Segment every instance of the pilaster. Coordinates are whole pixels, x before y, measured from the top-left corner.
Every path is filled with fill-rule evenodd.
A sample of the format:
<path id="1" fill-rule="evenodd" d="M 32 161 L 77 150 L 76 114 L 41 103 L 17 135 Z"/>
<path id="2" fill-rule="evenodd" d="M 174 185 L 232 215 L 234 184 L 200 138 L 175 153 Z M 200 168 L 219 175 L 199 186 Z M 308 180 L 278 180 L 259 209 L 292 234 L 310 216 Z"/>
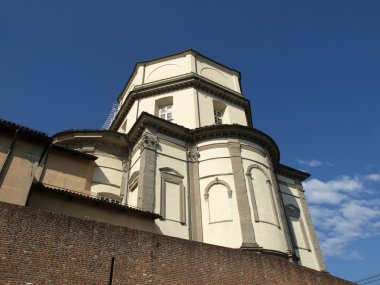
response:
<path id="1" fill-rule="evenodd" d="M 199 180 L 199 164 L 198 160 L 200 155 L 196 149 L 190 149 L 187 153 L 188 166 L 189 172 L 189 183 L 191 215 L 191 227 L 192 239 L 196 241 L 202 242 L 203 240 L 202 214 L 201 205 L 200 189 Z"/>
<path id="2" fill-rule="evenodd" d="M 142 135 L 139 145 L 141 153 L 140 160 L 139 178 L 138 185 L 138 201 L 137 206 L 142 209 L 147 211 L 154 212 L 155 202 L 155 179 L 156 165 L 157 155 L 156 150 L 159 144 L 159 141 L 157 136 L 147 132 Z"/>
<path id="3" fill-rule="evenodd" d="M 251 218 L 251 214 L 249 204 L 247 189 L 245 181 L 244 172 L 241 155 L 241 148 L 240 144 L 238 140 L 229 140 L 228 145 L 228 149 L 231 157 L 231 161 L 234 180 L 240 222 L 242 237 L 242 248 L 247 249 L 252 248 L 258 248 L 255 237 L 253 225 Z"/>

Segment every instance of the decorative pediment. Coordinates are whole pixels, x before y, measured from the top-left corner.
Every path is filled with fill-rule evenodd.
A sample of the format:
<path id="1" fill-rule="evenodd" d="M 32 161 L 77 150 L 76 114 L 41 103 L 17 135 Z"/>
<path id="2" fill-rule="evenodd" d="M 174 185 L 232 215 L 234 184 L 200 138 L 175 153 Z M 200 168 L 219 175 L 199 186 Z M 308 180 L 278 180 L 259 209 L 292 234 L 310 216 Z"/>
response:
<path id="1" fill-rule="evenodd" d="M 180 173 L 174 169 L 169 167 L 162 167 L 164 168 L 160 168 L 159 170 L 164 173 L 171 175 L 177 176 L 183 178 L 185 177 Z"/>

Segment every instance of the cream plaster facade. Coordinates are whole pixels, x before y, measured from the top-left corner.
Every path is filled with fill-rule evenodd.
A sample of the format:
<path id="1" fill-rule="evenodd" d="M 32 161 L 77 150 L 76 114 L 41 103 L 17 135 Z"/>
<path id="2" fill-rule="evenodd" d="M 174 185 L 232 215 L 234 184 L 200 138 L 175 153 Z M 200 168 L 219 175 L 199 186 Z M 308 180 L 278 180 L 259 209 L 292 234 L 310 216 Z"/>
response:
<path id="1" fill-rule="evenodd" d="M 173 105 L 173 122 L 188 128 L 197 128 L 214 124 L 214 117 L 213 112 L 215 104 L 219 104 L 223 115 L 223 124 L 233 124 L 248 125 L 246 110 L 250 104 L 242 97 L 240 83 L 240 73 L 207 58 L 194 51 L 190 50 L 175 55 L 146 62 L 137 63 L 130 79 L 119 97 L 119 111 L 122 110 L 126 113 L 121 117 L 117 130 L 127 134 L 143 111 L 157 116 L 157 109 L 166 101 Z M 225 99 L 215 95 L 215 90 L 235 95 L 233 102 L 229 102 L 228 95 Z M 206 85 L 211 85 L 214 90 L 208 90 L 208 88 L 199 88 L 199 84 Z M 163 89 L 168 89 L 167 93 Z"/>
<path id="2" fill-rule="evenodd" d="M 240 84 L 240 73 L 191 50 L 166 57 L 138 63 L 119 98 L 118 112 L 108 130 L 88 130 L 64 131 L 53 136 L 52 144 L 92 156 L 97 160 L 76 159 L 75 163 L 67 157 L 61 158 L 52 155 L 45 163 L 37 162 L 37 168 L 47 165 L 43 174 L 37 171 L 38 181 L 54 186 L 109 199 L 116 203 L 161 216 L 153 223 L 137 226 L 135 217 L 128 223 L 118 214 L 106 213 L 103 218 L 108 222 L 115 218 L 118 224 L 138 228 L 176 237 L 228 247 L 276 255 L 320 271 L 326 271 L 305 198 L 301 182 L 310 175 L 279 163 L 279 148 L 271 137 L 252 127 L 250 102 L 243 97 Z M 0 160 L 4 161 L 7 155 L 3 150 L 12 143 L 12 139 L 7 138 L 1 141 Z M 70 212 L 58 201 L 49 196 L 43 199 L 51 201 L 50 211 L 56 208 L 64 209 L 66 214 Z M 93 213 L 94 219 L 102 219 L 101 214 L 92 206 L 84 211 Z M 36 195 L 30 202 L 37 207 L 43 207 L 42 199 Z M 73 209 L 73 215 L 85 215 L 77 203 Z M 166 121 L 159 117 L 170 109 L 170 115 L 165 114 Z M 36 160 L 31 160 L 27 165 L 30 169 Z M 79 171 L 73 171 L 69 166 L 74 164 Z"/>
<path id="3" fill-rule="evenodd" d="M 301 203 L 293 191 L 303 192 L 292 187 L 285 189 L 283 177 L 288 185 L 301 185 L 301 181 L 309 175 L 280 165 L 278 159 L 278 148 L 271 138 L 260 132 L 268 141 L 263 142 L 253 136 L 241 134 L 236 128 L 238 124 L 245 131 L 252 126 L 249 103 L 242 97 L 239 72 L 217 63 L 191 50 L 171 56 L 136 64 L 131 77 L 119 98 L 119 110 L 110 128 L 133 137 L 140 119 L 145 128 L 148 124 L 142 119 L 146 113 L 156 117 L 160 116 L 159 109 L 169 105 L 171 109 L 171 125 L 165 128 L 178 128 L 177 132 L 168 130 L 154 123 L 144 130 L 138 131 L 131 156 L 130 174 L 134 173 L 154 181 L 152 186 L 139 185 L 131 192 L 126 192 L 124 201 L 134 206 L 145 205 L 141 200 L 148 199 L 155 213 L 163 213 L 163 219 L 155 221 L 160 233 L 235 248 L 242 248 L 271 253 L 286 257 L 305 266 L 320 270 L 325 270 L 319 247 L 304 198 Z M 181 185 L 163 181 L 163 168 L 169 168 L 180 177 Z M 225 133 L 215 127 L 215 123 L 229 126 Z M 185 214 L 183 221 L 174 218 L 182 210 Z M 220 121 L 215 120 L 215 111 L 220 111 L 221 116 Z M 181 134 L 181 126 L 186 127 L 187 136 Z M 203 129 L 203 136 L 191 135 Z M 207 128 L 213 129 L 214 136 L 207 132 Z M 155 141 L 151 146 L 146 140 Z M 291 216 L 298 211 L 299 217 Z M 145 169 L 149 162 L 149 170 Z M 278 174 L 280 168 L 282 175 Z M 184 195 L 182 200 L 178 197 Z"/>

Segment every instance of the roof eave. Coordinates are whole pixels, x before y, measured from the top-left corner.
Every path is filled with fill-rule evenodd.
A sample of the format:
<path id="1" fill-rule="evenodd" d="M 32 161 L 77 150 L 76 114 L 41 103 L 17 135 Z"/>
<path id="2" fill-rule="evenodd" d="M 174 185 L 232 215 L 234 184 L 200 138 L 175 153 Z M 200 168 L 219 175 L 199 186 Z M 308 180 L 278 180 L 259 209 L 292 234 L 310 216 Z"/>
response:
<path id="1" fill-rule="evenodd" d="M 278 174 L 287 177 L 300 180 L 300 181 L 304 181 L 305 180 L 311 176 L 311 174 L 297 169 L 291 167 L 286 165 L 280 164 L 278 170 Z"/>

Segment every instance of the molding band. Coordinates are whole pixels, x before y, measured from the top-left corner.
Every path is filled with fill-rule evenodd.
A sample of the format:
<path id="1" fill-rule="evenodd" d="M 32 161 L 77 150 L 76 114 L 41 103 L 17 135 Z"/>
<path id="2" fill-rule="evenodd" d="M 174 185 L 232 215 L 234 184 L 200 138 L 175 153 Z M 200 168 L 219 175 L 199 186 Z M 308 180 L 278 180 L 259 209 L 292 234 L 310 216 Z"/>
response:
<path id="1" fill-rule="evenodd" d="M 192 87 L 207 92 L 224 100 L 235 104 L 244 108 L 247 118 L 247 124 L 252 127 L 250 104 L 249 100 L 245 99 L 241 94 L 216 83 L 201 76 L 194 73 L 190 73 L 156 82 L 135 86 L 133 90 L 126 95 L 127 97 L 119 110 L 109 129 L 115 131 L 119 129 L 127 114 L 132 107 L 135 101 L 144 98 L 158 95 L 178 90 L 186 89 Z"/>

